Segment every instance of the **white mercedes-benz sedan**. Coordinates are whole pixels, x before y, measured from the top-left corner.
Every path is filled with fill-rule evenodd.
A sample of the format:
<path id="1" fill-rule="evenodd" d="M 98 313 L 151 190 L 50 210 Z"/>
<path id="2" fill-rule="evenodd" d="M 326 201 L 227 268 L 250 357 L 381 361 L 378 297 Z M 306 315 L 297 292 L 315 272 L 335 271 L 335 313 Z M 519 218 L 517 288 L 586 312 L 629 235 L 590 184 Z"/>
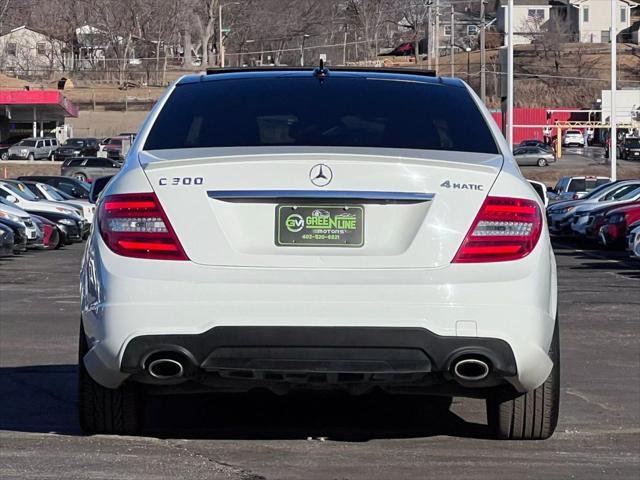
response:
<path id="1" fill-rule="evenodd" d="M 486 398 L 489 426 L 499 439 L 543 439 L 552 435 L 558 419 L 560 367 L 555 263 L 540 198 L 521 174 L 497 126 L 474 92 L 463 81 L 398 70 L 325 69 L 322 65 L 315 70 L 286 68 L 222 70 L 183 77 L 167 90 L 147 118 L 129 152 L 124 166 L 99 195 L 96 220 L 85 253 L 81 275 L 80 381 L 79 416 L 86 433 L 135 433 L 141 429 L 146 395 L 202 391 L 243 392 L 263 387 L 281 395 L 295 389 L 337 389 L 360 395 L 377 389 L 390 393 Z M 104 182 L 95 182 L 94 198 Z"/>

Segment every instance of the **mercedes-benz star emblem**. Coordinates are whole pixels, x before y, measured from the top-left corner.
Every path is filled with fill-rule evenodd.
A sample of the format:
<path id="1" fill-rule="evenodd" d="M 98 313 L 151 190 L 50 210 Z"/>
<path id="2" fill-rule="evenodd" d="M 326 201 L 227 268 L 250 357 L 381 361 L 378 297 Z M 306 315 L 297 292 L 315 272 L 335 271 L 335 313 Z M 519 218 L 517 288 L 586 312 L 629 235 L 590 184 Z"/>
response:
<path id="1" fill-rule="evenodd" d="M 317 164 L 311 168 L 309 175 L 310 180 L 314 185 L 319 187 L 323 187 L 327 185 L 331 182 L 333 176 L 332 171 L 327 165 L 323 164 Z"/>

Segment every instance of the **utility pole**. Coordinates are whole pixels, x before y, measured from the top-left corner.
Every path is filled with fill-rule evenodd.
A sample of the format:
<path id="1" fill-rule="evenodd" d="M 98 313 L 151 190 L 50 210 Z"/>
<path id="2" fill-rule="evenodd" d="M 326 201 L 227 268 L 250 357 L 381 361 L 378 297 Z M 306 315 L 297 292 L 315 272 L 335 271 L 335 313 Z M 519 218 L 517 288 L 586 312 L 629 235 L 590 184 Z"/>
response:
<path id="1" fill-rule="evenodd" d="M 240 5 L 240 2 L 232 2 L 224 4 L 220 1 L 218 6 L 219 40 L 219 62 L 221 67 L 225 67 L 225 54 L 223 42 L 223 32 L 222 9 L 227 6 L 234 5 Z"/>
<path id="2" fill-rule="evenodd" d="M 347 41 L 347 25 L 349 25 L 345 23 L 344 27 L 344 31 L 343 50 L 343 60 L 342 64 L 345 65 L 346 65 L 346 61 Z"/>
<path id="3" fill-rule="evenodd" d="M 435 15 L 435 38 L 434 42 L 435 46 L 435 69 L 436 75 L 438 75 L 439 65 L 439 48 L 440 34 L 439 36 L 440 30 L 440 17 L 439 4 L 439 0 L 436 0 Z"/>
<path id="4" fill-rule="evenodd" d="M 481 99 L 485 104 L 486 96 L 486 73 L 485 69 L 486 65 L 485 50 L 485 36 L 486 32 L 485 11 L 486 0 L 480 0 L 480 17 L 481 21 L 480 38 L 480 95 Z"/>
<path id="5" fill-rule="evenodd" d="M 617 40 L 616 36 L 617 31 L 616 24 L 617 2 L 611 1 L 611 31 L 610 35 L 611 43 L 611 101 L 610 124 L 610 140 L 609 155 L 611 163 L 611 180 L 616 182 L 617 178 L 617 130 L 616 103 L 617 81 Z"/>
<path id="6" fill-rule="evenodd" d="M 454 4 L 451 4 L 451 18 L 450 25 L 451 23 L 450 48 L 450 59 L 451 77 L 455 76 L 454 50 L 455 38 L 455 19 Z"/>
<path id="7" fill-rule="evenodd" d="M 428 69 L 431 70 L 432 66 L 431 59 L 432 43 L 431 39 L 432 29 L 431 3 L 429 3 L 427 7 L 427 23 L 428 27 L 427 32 L 427 53 Z M 416 44 L 419 45 L 419 40 Z M 417 58 L 416 59 L 416 63 L 418 63 Z"/>
<path id="8" fill-rule="evenodd" d="M 218 58 L 220 67 L 224 67 L 224 56 L 223 37 L 222 24 L 223 26 L 222 19 L 222 11 L 223 5 L 221 1 L 219 4 L 218 20 L 219 26 L 219 37 L 218 54 Z"/>
<path id="9" fill-rule="evenodd" d="M 508 45 L 507 62 L 508 66 L 507 79 L 507 131 L 506 129 L 507 136 L 506 140 L 509 147 L 511 150 L 513 147 L 513 115 L 514 93 L 514 84 L 513 57 L 514 53 L 513 44 L 513 28 L 514 30 L 513 7 L 514 3 L 513 0 L 508 0 Z M 617 2 L 611 2 L 614 3 L 617 5 Z"/>

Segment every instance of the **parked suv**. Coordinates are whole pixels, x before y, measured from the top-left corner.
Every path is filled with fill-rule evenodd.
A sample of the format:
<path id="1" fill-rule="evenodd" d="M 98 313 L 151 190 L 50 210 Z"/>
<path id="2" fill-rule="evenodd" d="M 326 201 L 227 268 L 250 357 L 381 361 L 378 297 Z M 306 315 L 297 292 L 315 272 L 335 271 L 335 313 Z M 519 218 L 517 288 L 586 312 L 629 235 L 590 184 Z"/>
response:
<path id="1" fill-rule="evenodd" d="M 95 138 L 70 138 L 55 151 L 55 159 L 63 161 L 72 157 L 84 157 L 96 155 L 99 149 L 98 140 Z"/>
<path id="2" fill-rule="evenodd" d="M 50 159 L 58 147 L 58 143 L 55 138 L 33 137 L 29 137 L 22 140 L 8 149 L 8 158 L 11 159 L 33 160 Z"/>
<path id="3" fill-rule="evenodd" d="M 65 161 L 61 168 L 62 175 L 68 177 L 72 177 L 84 182 L 91 182 L 96 178 L 104 176 L 111 176 L 116 174 L 121 167 L 120 163 L 109 158 L 95 157 L 80 157 L 78 158 L 71 158 Z"/>
<path id="4" fill-rule="evenodd" d="M 23 134 L 22 136 L 15 136 L 9 137 L 4 140 L 0 141 L 0 160 L 8 160 L 9 158 L 8 149 L 20 141 L 25 138 Z"/>
<path id="5" fill-rule="evenodd" d="M 620 155 L 619 155 L 621 159 L 628 160 L 634 159 L 635 160 L 640 160 L 640 137 L 626 137 L 622 143 L 619 147 Z"/>
<path id="6" fill-rule="evenodd" d="M 107 153 L 107 157 L 119 161 L 124 161 L 124 156 L 122 151 L 123 147 L 123 140 L 131 140 L 130 137 L 119 136 L 110 138 L 108 144 L 104 145 L 103 150 Z"/>

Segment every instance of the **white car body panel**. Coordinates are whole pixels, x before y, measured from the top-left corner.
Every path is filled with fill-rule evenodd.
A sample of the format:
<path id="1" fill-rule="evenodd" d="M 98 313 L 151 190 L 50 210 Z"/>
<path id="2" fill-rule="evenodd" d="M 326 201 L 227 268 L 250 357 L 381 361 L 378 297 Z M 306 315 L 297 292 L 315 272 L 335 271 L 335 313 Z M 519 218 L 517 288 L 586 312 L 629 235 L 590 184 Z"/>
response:
<path id="1" fill-rule="evenodd" d="M 502 156 L 479 154 L 476 163 L 452 163 L 445 160 L 460 157 L 452 152 L 396 152 L 395 156 L 385 156 L 378 151 L 376 155 L 341 151 L 333 153 L 294 153 L 278 148 L 273 154 L 214 156 L 216 152 L 188 152 L 194 160 L 160 162 L 153 153 L 143 152 L 140 156 L 142 162 L 147 164 L 144 170 L 183 244 L 189 258 L 194 262 L 209 265 L 270 267 L 402 268 L 439 267 L 449 263 L 462 241 L 475 215 L 476 211 L 454 211 L 457 202 L 468 202 L 479 206 L 493 183 L 502 163 Z M 437 201 L 403 205 L 367 205 L 364 247 L 358 249 L 320 248 L 289 249 L 275 246 L 273 241 L 274 203 L 230 202 L 210 199 L 206 191 L 310 190 L 309 169 L 319 163 L 328 165 L 333 171 L 331 190 L 435 193 Z M 160 186 L 160 179 L 171 180 L 177 173 L 182 177 L 203 177 L 204 183 L 198 186 Z M 442 188 L 440 184 L 446 182 L 481 186 L 482 190 Z M 192 212 L 189 216 L 181 215 L 185 208 Z"/>
<path id="2" fill-rule="evenodd" d="M 518 391 L 530 391 L 543 383 L 553 368 L 548 353 L 556 319 L 557 295 L 555 261 L 546 225 L 533 251 L 523 259 L 498 263 L 452 264 L 452 260 L 487 194 L 533 199 L 544 213 L 542 201 L 522 176 L 489 112 L 472 93 L 503 155 L 424 151 L 396 152 L 395 156 L 378 149 L 269 150 L 252 148 L 191 150 L 183 152 L 141 150 L 150 128 L 172 89 L 168 89 L 149 115 L 128 154 L 124 167 L 102 192 L 102 198 L 114 194 L 155 192 L 191 261 L 161 261 L 121 257 L 108 248 L 95 227 L 87 244 L 81 275 L 81 303 L 83 324 L 91 347 L 83 362 L 92 377 L 106 387 L 117 388 L 129 375 L 119 370 L 126 345 L 136 336 L 156 334 L 203 333 L 217 326 L 321 326 L 420 327 L 442 336 L 487 337 L 505 340 L 515 353 L 518 375 L 508 379 Z M 384 219 L 392 225 L 387 229 L 367 224 L 365 246 L 359 249 L 274 247 L 274 204 L 229 204 L 207 197 L 208 190 L 319 190 L 309 182 L 309 168 L 320 162 L 331 166 L 334 181 L 324 190 L 415 191 L 434 193 L 434 200 L 416 205 L 390 206 L 366 205 L 366 222 Z M 202 186 L 160 186 L 160 178 L 203 177 Z M 482 190 L 442 188 L 445 181 L 482 185 Z M 316 308 L 319 295 L 323 300 L 321 309 Z M 399 220 L 413 222 L 403 226 Z"/>
<path id="3" fill-rule="evenodd" d="M 80 211 L 83 217 L 88 223 L 92 224 L 95 211 L 95 206 L 91 204 L 88 200 L 83 199 L 63 200 L 57 200 L 53 198 L 49 190 L 56 188 L 42 183 L 36 182 L 36 186 L 48 201 L 64 204 Z"/>
<path id="4" fill-rule="evenodd" d="M 42 212 L 61 213 L 74 216 L 80 218 L 77 213 L 75 208 L 70 208 L 60 204 L 59 202 L 54 202 L 43 200 L 32 201 L 19 196 L 9 190 L 5 190 L 10 194 L 15 196 L 17 200 L 16 205 L 22 209 L 37 212 Z M 0 188 L 2 188 L 2 183 L 0 180 Z"/>

